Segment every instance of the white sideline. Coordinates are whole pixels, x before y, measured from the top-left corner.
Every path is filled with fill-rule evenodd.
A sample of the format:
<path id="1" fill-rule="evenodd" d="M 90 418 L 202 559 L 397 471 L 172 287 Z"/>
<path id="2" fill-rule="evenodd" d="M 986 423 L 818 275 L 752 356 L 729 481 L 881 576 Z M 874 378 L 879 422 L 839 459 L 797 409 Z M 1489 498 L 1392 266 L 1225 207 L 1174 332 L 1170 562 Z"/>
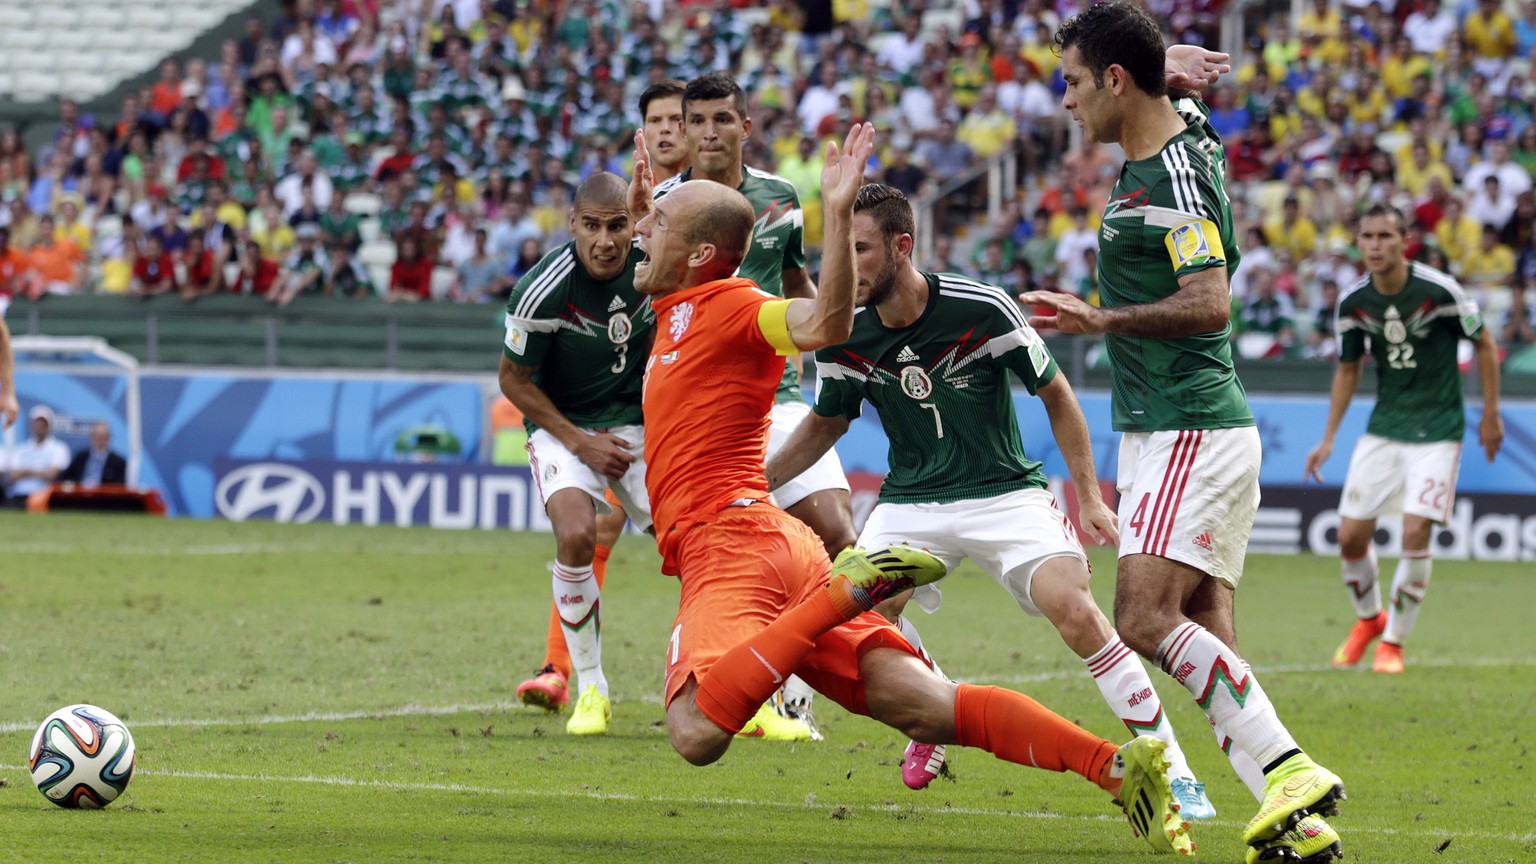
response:
<path id="1" fill-rule="evenodd" d="M 869 805 L 844 804 L 834 799 L 823 801 L 813 794 L 800 801 L 757 800 L 737 798 L 667 796 L 604 792 L 591 789 L 569 790 L 548 789 L 509 789 L 450 783 L 416 783 L 331 776 L 302 775 L 292 776 L 160 770 L 139 770 L 139 774 L 162 777 L 238 782 L 290 783 L 330 785 L 402 791 L 447 792 L 516 797 L 558 797 L 575 799 L 681 805 L 736 806 L 753 808 L 818 809 L 834 806 L 872 813 L 919 813 L 931 816 L 950 814 L 974 816 L 1120 823 L 1122 818 L 1109 814 L 1069 816 L 1061 813 L 944 806 L 930 807 L 891 804 Z M 1442 838 L 1448 837 L 1525 842 L 1536 838 L 1536 834 L 1505 834 L 1435 829 L 1409 830 L 1351 824 L 1348 832 L 1411 837 Z M 1243 827 L 1244 822 L 1212 819 L 1200 826 Z M 26 766 L 0 764 L 0 770 L 26 772 Z"/>
<path id="2" fill-rule="evenodd" d="M 130 717 L 124 718 L 134 728 L 191 728 L 280 724 L 310 722 L 334 722 L 375 718 L 433 716 L 515 710 L 534 710 L 518 702 L 495 702 L 489 703 L 437 706 L 413 704 L 391 708 L 248 717 L 143 719 Z M 1428 659 L 1416 660 L 1413 666 L 1433 668 L 1489 668 L 1505 666 L 1536 666 L 1536 657 L 1478 658 L 1472 660 Z M 995 676 L 978 683 L 1010 685 L 1079 680 L 1083 671 L 1054 671 L 1041 673 Z M 1340 676 L 1366 673 L 1337 670 L 1327 664 L 1260 666 L 1261 675 L 1326 673 Z M 0 734 L 35 730 L 37 721 L 0 721 Z M 660 705 L 660 695 L 648 693 L 636 698 L 627 696 L 625 700 Z"/>

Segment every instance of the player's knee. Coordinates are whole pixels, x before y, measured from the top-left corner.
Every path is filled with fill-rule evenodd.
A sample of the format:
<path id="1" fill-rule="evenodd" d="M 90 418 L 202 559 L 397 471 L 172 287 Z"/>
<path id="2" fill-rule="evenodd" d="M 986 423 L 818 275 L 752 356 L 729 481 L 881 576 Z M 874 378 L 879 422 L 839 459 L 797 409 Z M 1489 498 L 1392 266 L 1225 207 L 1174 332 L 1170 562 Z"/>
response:
<path id="1" fill-rule="evenodd" d="M 577 566 L 591 562 L 594 558 L 596 541 L 593 532 L 584 527 L 556 526 L 555 531 L 558 558 L 563 562 Z"/>
<path id="2" fill-rule="evenodd" d="M 699 767 L 707 766 L 719 760 L 730 746 L 728 739 L 722 743 L 705 742 L 696 736 L 691 736 L 686 733 L 680 733 L 676 730 L 670 730 L 671 743 L 675 751 L 690 764 Z"/>
<path id="3" fill-rule="evenodd" d="M 1121 640 L 1129 647 L 1143 657 L 1154 657 L 1163 639 L 1172 628 L 1156 611 L 1123 606 L 1116 603 L 1115 629 Z"/>
<path id="4" fill-rule="evenodd" d="M 1428 550 L 1434 525 L 1430 520 L 1421 518 L 1404 518 L 1403 533 L 1401 545 L 1404 550 Z"/>

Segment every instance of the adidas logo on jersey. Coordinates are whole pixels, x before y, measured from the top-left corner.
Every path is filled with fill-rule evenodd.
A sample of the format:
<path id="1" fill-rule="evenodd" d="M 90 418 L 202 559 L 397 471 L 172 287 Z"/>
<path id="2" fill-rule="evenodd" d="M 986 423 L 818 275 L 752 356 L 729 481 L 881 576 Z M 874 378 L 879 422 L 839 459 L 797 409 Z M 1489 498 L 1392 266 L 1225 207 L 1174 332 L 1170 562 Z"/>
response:
<path id="1" fill-rule="evenodd" d="M 621 310 L 627 305 L 620 296 L 615 296 L 609 305 L 608 309 L 609 313 Z"/>
<path id="2" fill-rule="evenodd" d="M 916 362 L 920 359 L 916 353 L 908 346 L 903 346 L 897 357 L 897 362 L 906 363 Z"/>

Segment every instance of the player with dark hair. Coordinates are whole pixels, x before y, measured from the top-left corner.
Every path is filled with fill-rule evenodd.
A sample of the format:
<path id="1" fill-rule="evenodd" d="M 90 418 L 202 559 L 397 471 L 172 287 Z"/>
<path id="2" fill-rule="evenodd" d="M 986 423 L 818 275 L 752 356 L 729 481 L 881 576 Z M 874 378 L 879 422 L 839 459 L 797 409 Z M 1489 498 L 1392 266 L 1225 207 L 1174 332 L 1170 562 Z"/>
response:
<path id="1" fill-rule="evenodd" d="M 753 129 L 745 92 L 730 75 L 713 72 L 688 81 L 681 100 L 689 168 L 665 182 L 657 183 L 653 172 L 638 171 L 630 195 L 630 210 L 637 220 L 650 210 L 652 196 L 659 200 L 682 183 L 695 179 L 711 180 L 742 192 L 757 215 L 753 235 L 739 274 L 774 296 L 813 298 L 817 292 L 805 268 L 804 218 L 797 189 L 788 179 L 744 165 L 744 145 Z M 855 543 L 849 486 L 836 452 L 830 452 L 804 472 L 786 482 L 774 495 L 780 506 L 813 529 L 832 556 Z M 774 454 L 811 410 L 801 394 L 799 362 L 788 362 L 771 413 L 768 453 Z M 764 717 L 767 737 L 820 738 L 811 708 L 812 691 L 797 679 L 791 679 L 772 705 L 789 724 L 779 725 Z M 641 162 L 648 166 L 656 159 L 649 151 L 649 140 L 643 131 L 635 136 Z"/>
<path id="2" fill-rule="evenodd" d="M 640 400 L 642 361 L 655 319 L 649 302 L 633 289 L 635 264 L 644 256 L 632 245 L 633 227 L 625 205 L 626 183 L 614 174 L 596 173 L 578 186 L 567 223 L 575 239 L 549 253 L 515 285 L 506 307 L 506 330 L 499 376 L 502 393 L 523 413 L 529 432 L 530 467 L 556 536 L 557 554 L 552 568 L 555 605 L 580 696 L 566 730 L 572 734 L 603 734 L 612 715 L 607 683 L 602 669 L 600 588 L 593 569 L 597 514 L 608 510 L 604 492 L 611 489 L 640 528 L 649 528 L 650 505 L 645 487 L 644 438 Z M 568 699 L 565 676 L 548 668 L 518 689 L 521 700 L 556 711 Z"/>
<path id="3" fill-rule="evenodd" d="M 920 272 L 911 259 L 917 229 L 908 199 L 893 186 L 864 185 L 854 204 L 853 233 L 859 273 L 854 322 L 850 339 L 817 352 L 818 385 L 814 413 L 767 464 L 769 482 L 796 473 L 843 437 L 867 400 L 876 410 L 889 441 L 890 470 L 857 544 L 874 549 L 896 541 L 912 543 L 939 557 L 950 571 L 968 557 L 1010 593 L 1024 613 L 1046 618 L 1085 664 L 1107 703 L 1132 734 L 1152 734 L 1166 743 L 1173 789 L 1183 818 L 1214 819 L 1215 811 L 1185 758 L 1141 660 L 1119 638 L 1090 593 L 1088 561 L 1076 532 L 1050 492 L 1041 465 L 1025 456 L 1012 397 L 1010 374 L 1042 401 L 1077 490 L 1080 524 L 1105 543 L 1118 540 L 1116 517 L 1101 498 L 1087 423 L 1072 389 L 1038 334 L 1026 323 L 1014 299 L 1001 288 L 952 274 Z M 938 586 L 917 589 L 914 599 L 931 613 L 939 608 Z"/>
<path id="4" fill-rule="evenodd" d="M 1377 371 L 1377 398 L 1365 435 L 1355 444 L 1339 506 L 1339 543 L 1343 574 L 1358 620 L 1332 660 L 1334 666 L 1354 666 L 1377 637 L 1381 637 L 1372 666 L 1377 673 L 1399 673 L 1405 670 L 1401 647 L 1413 628 L 1431 576 L 1432 529 L 1451 516 L 1465 428 L 1464 391 L 1456 356 L 1461 339 L 1473 341 L 1484 401 L 1478 436 L 1489 463 L 1496 457 L 1505 434 L 1499 412 L 1499 356 L 1492 332 L 1486 328 L 1477 303 L 1451 275 L 1404 257 L 1405 219 L 1397 209 L 1379 203 L 1362 214 L 1356 236 L 1368 273 L 1340 295 L 1335 318 L 1340 357 L 1333 381 L 1329 415 L 1321 442 L 1308 454 L 1305 477 L 1321 481 L 1320 468 L 1331 455 L 1336 432 L 1358 387 L 1365 355 L 1370 353 Z M 1402 513 L 1402 550 L 1391 588 L 1391 602 L 1384 614 L 1372 541 L 1379 516 Z"/>
<path id="5" fill-rule="evenodd" d="M 658 142 L 651 169 L 658 176 L 668 180 L 687 167 L 687 151 L 683 141 L 681 103 L 685 83 L 679 80 L 666 79 L 648 87 L 638 98 L 643 127 L 649 140 Z M 544 662 L 538 672 L 518 686 L 517 693 L 524 703 L 559 711 L 569 699 L 567 682 L 572 670 L 565 631 L 558 607 L 551 607 Z M 610 490 L 604 494 L 609 512 L 598 514 L 592 562 L 593 577 L 600 591 L 605 582 L 607 562 L 628 520 L 628 514 L 622 502 Z"/>
<path id="6" fill-rule="evenodd" d="M 1282 856 L 1323 862 L 1339 852 L 1337 834 L 1317 815 L 1332 812 L 1345 793 L 1339 777 L 1312 761 L 1298 746 L 1236 646 L 1233 602 L 1259 497 L 1260 439 L 1231 359 L 1229 273 L 1238 265 L 1221 142 L 1210 126 L 1205 108 L 1184 89 L 1204 87 L 1224 70 L 1225 56 L 1187 45 L 1166 50 L 1158 23 L 1138 5 L 1113 2 L 1095 5 L 1063 23 L 1055 36 L 1067 88 L 1062 102 L 1090 140 L 1121 145 L 1127 157 L 1101 222 L 1097 271 L 1102 307 L 1093 307 L 1072 295 L 1031 291 L 1020 298 L 1054 313 L 1030 318 L 1031 325 L 1104 337 L 1112 375 L 1112 419 L 1122 436 L 1118 470 L 1120 536 L 1115 618 L 1122 640 L 1183 684 L 1205 712 L 1241 778 L 1262 802 L 1242 834 L 1252 858 Z"/>
<path id="7" fill-rule="evenodd" d="M 895 627 L 870 609 L 889 596 L 940 578 L 945 566 L 929 554 L 898 545 L 877 551 L 845 550 L 833 565 L 811 529 L 773 504 L 763 472 L 767 421 L 786 357 L 846 339 L 853 319 L 855 271 L 851 211 L 875 137 L 872 125 L 858 124 L 840 149 L 829 143 L 821 183 L 827 214 L 821 291 L 816 300 L 776 298 L 735 274 L 748 253 L 756 213 L 743 195 L 725 185 L 697 181 L 678 184 L 635 228 L 648 258 L 636 267 L 635 287 L 651 298 L 658 322 L 644 384 L 647 475 L 664 572 L 680 578 L 679 610 L 666 654 L 665 717 L 672 747 L 693 765 L 718 761 L 767 696 L 793 671 L 850 711 L 873 717 L 920 741 L 981 747 L 1008 761 L 1058 771 L 1075 771 L 1125 802 L 1134 827 L 1154 848 L 1167 850 L 1184 835 L 1164 770 L 1161 740 L 1143 736 L 1118 749 L 1019 693 L 996 688 L 949 682 L 931 670 Z"/>

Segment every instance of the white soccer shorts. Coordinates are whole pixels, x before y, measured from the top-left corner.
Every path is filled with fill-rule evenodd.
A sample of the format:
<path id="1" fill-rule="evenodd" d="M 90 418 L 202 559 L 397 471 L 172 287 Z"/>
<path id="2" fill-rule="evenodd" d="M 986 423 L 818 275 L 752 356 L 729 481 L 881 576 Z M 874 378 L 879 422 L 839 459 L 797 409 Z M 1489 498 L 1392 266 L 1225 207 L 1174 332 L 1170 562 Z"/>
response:
<path id="1" fill-rule="evenodd" d="M 1360 520 L 1374 520 L 1385 515 L 1412 514 L 1441 523 L 1448 521 L 1453 508 L 1462 447 L 1460 440 L 1419 443 L 1399 442 L 1366 433 L 1359 439 L 1352 455 L 1339 506 L 1340 517 Z"/>
<path id="2" fill-rule="evenodd" d="M 881 503 L 874 508 L 857 542 L 862 548 L 875 549 L 897 543 L 922 548 L 939 558 L 951 573 L 967 556 L 1009 592 L 1027 615 L 1042 616 L 1031 597 L 1032 576 L 1045 561 L 1060 557 L 1075 557 L 1086 564 L 1087 559 L 1074 527 L 1048 491 L 1041 489 L 1025 489 L 988 498 L 942 503 L 914 504 Z M 938 610 L 942 597 L 936 584 L 917 588 L 912 599 L 929 613 Z"/>
<path id="3" fill-rule="evenodd" d="M 598 514 L 608 514 L 613 510 L 605 499 L 604 490 L 611 488 L 635 526 L 643 531 L 652 527 L 650 505 L 645 480 L 645 463 L 643 458 L 644 428 L 639 425 L 627 425 L 604 430 L 629 443 L 628 453 L 636 457 L 622 477 L 614 481 L 594 471 L 543 428 L 535 430 L 527 442 L 531 470 L 542 501 L 545 505 L 556 492 L 569 488 L 578 488 L 594 498 Z"/>
<path id="4" fill-rule="evenodd" d="M 820 459 L 802 473 L 787 481 L 773 492 L 774 501 L 782 509 L 788 509 L 814 493 L 830 489 L 850 490 L 849 484 L 835 449 L 830 449 Z M 770 424 L 766 455 L 771 459 L 785 444 L 796 427 L 810 415 L 811 407 L 802 400 L 775 404 L 770 413 Z"/>
<path id="5" fill-rule="evenodd" d="M 1240 582 L 1247 546 L 1259 501 L 1260 437 L 1255 426 L 1226 429 L 1160 431 L 1147 433 L 1123 433 L 1120 446 L 1117 485 L 1120 496 L 1118 513 L 1120 536 L 1119 557 L 1145 553 L 1184 563 L 1212 576 L 1233 589 Z"/>

